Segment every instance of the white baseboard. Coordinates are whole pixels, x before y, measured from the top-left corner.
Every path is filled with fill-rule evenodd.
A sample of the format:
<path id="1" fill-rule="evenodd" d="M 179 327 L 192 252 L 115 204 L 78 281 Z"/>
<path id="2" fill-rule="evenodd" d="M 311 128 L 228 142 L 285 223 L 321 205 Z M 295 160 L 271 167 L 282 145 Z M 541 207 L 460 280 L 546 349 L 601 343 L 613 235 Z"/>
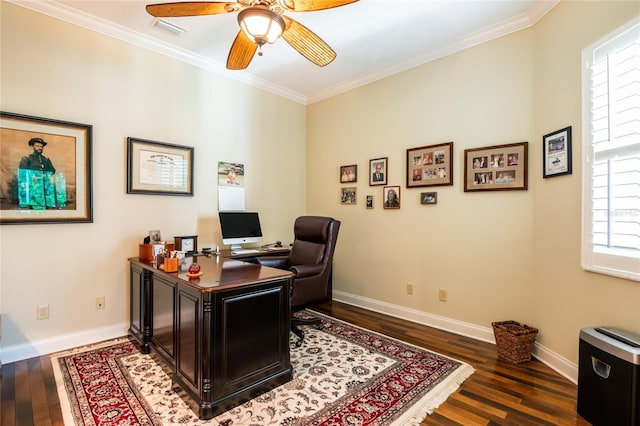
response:
<path id="1" fill-rule="evenodd" d="M 334 290 L 333 295 L 334 300 L 373 311 L 469 337 L 479 340 L 495 344 L 495 340 L 492 329 L 425 312 L 364 297 Z M 112 326 L 59 336 L 34 342 L 6 347 L 0 351 L 0 363 L 4 364 L 61 351 L 89 344 L 124 336 L 128 334 L 128 323 L 121 323 Z M 536 343 L 533 352 L 533 356 L 572 382 L 577 384 L 578 372 L 578 366 L 540 344 Z"/>
<path id="2" fill-rule="evenodd" d="M 559 355 L 540 344 L 536 342 L 533 351 L 533 356 L 575 384 L 578 382 L 578 366 L 565 358 Z"/>
<path id="3" fill-rule="evenodd" d="M 30 358 L 49 354 L 119 337 L 128 335 L 128 323 L 123 322 L 112 326 L 89 330 L 55 337 L 32 342 L 5 347 L 0 352 L 0 363 L 5 364 Z"/>
<path id="4" fill-rule="evenodd" d="M 493 329 L 476 325 L 437 315 L 430 314 L 425 312 L 344 292 L 333 290 L 333 300 L 334 300 L 380 313 L 436 328 L 479 340 L 495 344 Z M 578 366 L 536 342 L 532 355 L 539 360 L 575 384 L 577 384 L 578 372 Z"/>

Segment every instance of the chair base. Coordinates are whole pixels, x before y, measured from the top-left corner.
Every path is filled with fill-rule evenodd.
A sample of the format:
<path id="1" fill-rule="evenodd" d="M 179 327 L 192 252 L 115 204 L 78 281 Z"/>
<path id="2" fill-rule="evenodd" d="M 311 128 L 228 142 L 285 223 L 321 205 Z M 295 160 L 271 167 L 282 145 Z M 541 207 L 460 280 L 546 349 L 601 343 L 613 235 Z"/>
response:
<path id="1" fill-rule="evenodd" d="M 298 337 L 298 341 L 296 343 L 296 347 L 299 347 L 302 343 L 304 339 L 304 332 L 297 326 L 304 325 L 313 325 L 317 327 L 315 328 L 321 329 L 322 322 L 320 318 L 307 319 L 295 318 L 291 320 L 291 331 Z"/>

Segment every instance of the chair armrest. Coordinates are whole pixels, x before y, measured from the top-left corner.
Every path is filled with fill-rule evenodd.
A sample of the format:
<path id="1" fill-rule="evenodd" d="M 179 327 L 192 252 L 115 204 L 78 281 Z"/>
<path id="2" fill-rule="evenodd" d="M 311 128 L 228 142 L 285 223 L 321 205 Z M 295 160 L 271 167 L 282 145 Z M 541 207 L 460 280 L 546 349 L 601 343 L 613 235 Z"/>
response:
<path id="1" fill-rule="evenodd" d="M 256 260 L 260 265 L 265 266 L 281 269 L 286 269 L 288 257 L 286 256 L 264 256 L 262 257 L 257 257 Z"/>
<path id="2" fill-rule="evenodd" d="M 311 265 L 295 265 L 290 267 L 289 270 L 293 272 L 297 278 L 307 277 L 310 276 L 320 274 L 324 268 L 324 264 L 313 264 Z"/>

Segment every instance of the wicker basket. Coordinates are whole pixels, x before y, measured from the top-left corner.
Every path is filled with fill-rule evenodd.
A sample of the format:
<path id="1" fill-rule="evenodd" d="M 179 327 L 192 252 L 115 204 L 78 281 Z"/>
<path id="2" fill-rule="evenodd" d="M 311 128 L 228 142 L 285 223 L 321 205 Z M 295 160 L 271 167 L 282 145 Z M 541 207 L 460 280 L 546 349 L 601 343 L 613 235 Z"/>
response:
<path id="1" fill-rule="evenodd" d="M 492 324 L 499 358 L 515 364 L 525 362 L 530 360 L 534 344 L 538 331 L 538 329 L 513 321 L 504 321 L 502 322 L 493 322 Z"/>

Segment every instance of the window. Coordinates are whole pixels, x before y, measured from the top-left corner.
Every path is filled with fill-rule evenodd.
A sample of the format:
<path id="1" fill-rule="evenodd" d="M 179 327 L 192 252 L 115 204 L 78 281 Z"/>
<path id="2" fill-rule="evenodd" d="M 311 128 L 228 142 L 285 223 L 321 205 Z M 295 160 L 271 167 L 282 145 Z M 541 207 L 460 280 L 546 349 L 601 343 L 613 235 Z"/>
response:
<path id="1" fill-rule="evenodd" d="M 587 270 L 640 281 L 640 18 L 636 18 L 628 24 L 583 50 L 583 174 L 582 267 Z"/>

